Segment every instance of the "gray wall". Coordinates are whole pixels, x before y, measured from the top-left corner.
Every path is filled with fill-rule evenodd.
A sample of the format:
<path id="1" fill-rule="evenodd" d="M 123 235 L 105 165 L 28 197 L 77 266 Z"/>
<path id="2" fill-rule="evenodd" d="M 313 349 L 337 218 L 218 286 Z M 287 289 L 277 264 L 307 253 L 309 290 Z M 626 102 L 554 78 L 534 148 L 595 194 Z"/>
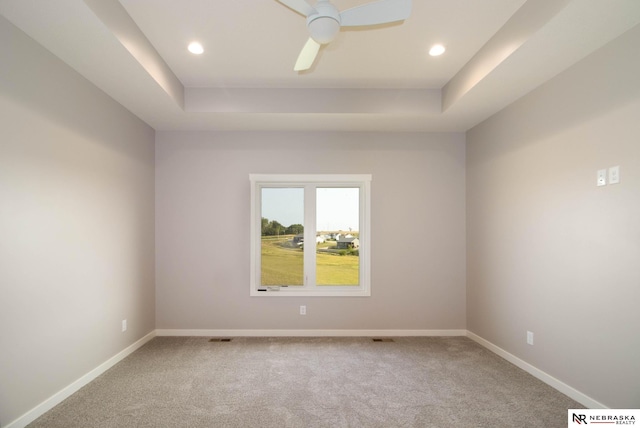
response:
<path id="1" fill-rule="evenodd" d="M 0 17 L 0 205 L 0 425 L 6 425 L 101 364 L 154 329 L 154 131 Z M 127 332 L 121 333 L 121 320 L 127 318 L 130 326 Z"/>
<path id="2" fill-rule="evenodd" d="M 158 132 L 156 139 L 156 259 L 157 329 L 465 329 L 465 163 L 464 134 L 252 133 Z M 249 297 L 249 277 L 250 173 L 372 173 L 372 297 L 353 297 Z M 307 316 L 300 316 L 297 311 L 300 304 L 307 304 Z"/>
<path id="3" fill-rule="evenodd" d="M 640 407 L 640 250 L 640 37 L 640 26 L 625 35 L 467 133 L 467 233 L 468 284 L 467 291 L 468 329 L 609 407 L 626 408 Z M 596 187 L 596 170 L 621 165 L 621 184 Z M 526 344 L 526 330 L 535 333 L 534 347 Z"/>

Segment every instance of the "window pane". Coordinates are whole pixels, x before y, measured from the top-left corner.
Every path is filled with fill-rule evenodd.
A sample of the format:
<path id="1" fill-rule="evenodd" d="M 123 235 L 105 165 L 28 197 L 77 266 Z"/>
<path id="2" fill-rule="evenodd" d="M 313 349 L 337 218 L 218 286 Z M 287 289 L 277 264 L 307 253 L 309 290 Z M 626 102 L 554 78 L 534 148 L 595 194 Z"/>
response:
<path id="1" fill-rule="evenodd" d="M 321 285 L 348 285 L 355 286 L 359 285 L 359 248 L 360 244 L 359 223 L 359 214 L 360 188 L 316 188 L 316 284 Z"/>
<path id="2" fill-rule="evenodd" d="M 299 286 L 303 285 L 303 238 L 304 206 L 304 188 L 261 188 L 261 285 L 265 286 L 274 285 L 282 285 Z"/>

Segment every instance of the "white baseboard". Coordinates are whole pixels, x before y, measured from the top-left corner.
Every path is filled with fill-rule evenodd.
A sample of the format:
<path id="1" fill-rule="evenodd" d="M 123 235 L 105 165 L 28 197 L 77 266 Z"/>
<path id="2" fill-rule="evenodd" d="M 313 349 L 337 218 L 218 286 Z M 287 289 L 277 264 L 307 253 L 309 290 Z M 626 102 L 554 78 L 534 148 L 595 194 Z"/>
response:
<path id="1" fill-rule="evenodd" d="M 606 409 L 608 407 L 541 370 L 508 352 L 485 339 L 469 331 L 468 330 L 467 336 L 479 344 L 520 368 L 562 393 L 590 409 Z"/>
<path id="2" fill-rule="evenodd" d="M 157 336 L 187 336 L 236 337 L 373 337 L 371 336 L 388 337 L 435 336 L 466 336 L 467 331 L 462 329 L 454 330 L 393 330 L 389 329 L 373 330 L 347 330 L 339 329 L 333 330 L 311 329 L 307 330 L 295 329 L 286 330 L 284 329 L 263 329 L 249 330 L 223 329 L 219 330 L 207 329 L 159 329 L 155 331 Z"/>
<path id="3" fill-rule="evenodd" d="M 9 423 L 5 428 L 23 428 L 63 401 L 113 366 L 141 347 L 156 336 L 155 330 L 145 336 L 123 350 L 91 371 L 75 381 L 40 404 L 15 420 Z"/>

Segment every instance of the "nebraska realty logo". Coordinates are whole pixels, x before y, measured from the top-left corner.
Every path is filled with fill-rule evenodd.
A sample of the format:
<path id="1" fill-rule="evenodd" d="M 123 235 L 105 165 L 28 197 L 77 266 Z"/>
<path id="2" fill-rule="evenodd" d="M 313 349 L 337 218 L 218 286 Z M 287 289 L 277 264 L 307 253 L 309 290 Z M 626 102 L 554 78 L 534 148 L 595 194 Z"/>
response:
<path id="1" fill-rule="evenodd" d="M 636 425 L 636 421 L 640 418 L 640 409 L 568 409 L 568 426 L 573 427 L 593 424 L 597 426 L 608 425 Z"/>

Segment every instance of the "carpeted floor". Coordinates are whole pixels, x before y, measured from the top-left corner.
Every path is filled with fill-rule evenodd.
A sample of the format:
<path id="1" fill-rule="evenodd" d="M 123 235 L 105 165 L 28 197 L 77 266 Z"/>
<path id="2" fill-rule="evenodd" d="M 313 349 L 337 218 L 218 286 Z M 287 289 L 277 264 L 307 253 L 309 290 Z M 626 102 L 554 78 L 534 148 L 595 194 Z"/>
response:
<path id="1" fill-rule="evenodd" d="M 97 427 L 410 427 L 567 427 L 567 409 L 584 407 L 465 337 L 394 338 L 394 342 L 375 342 L 370 338 L 235 338 L 230 342 L 211 342 L 205 337 L 157 337 L 59 405 L 32 423 L 30 427 L 90 428 Z"/>

